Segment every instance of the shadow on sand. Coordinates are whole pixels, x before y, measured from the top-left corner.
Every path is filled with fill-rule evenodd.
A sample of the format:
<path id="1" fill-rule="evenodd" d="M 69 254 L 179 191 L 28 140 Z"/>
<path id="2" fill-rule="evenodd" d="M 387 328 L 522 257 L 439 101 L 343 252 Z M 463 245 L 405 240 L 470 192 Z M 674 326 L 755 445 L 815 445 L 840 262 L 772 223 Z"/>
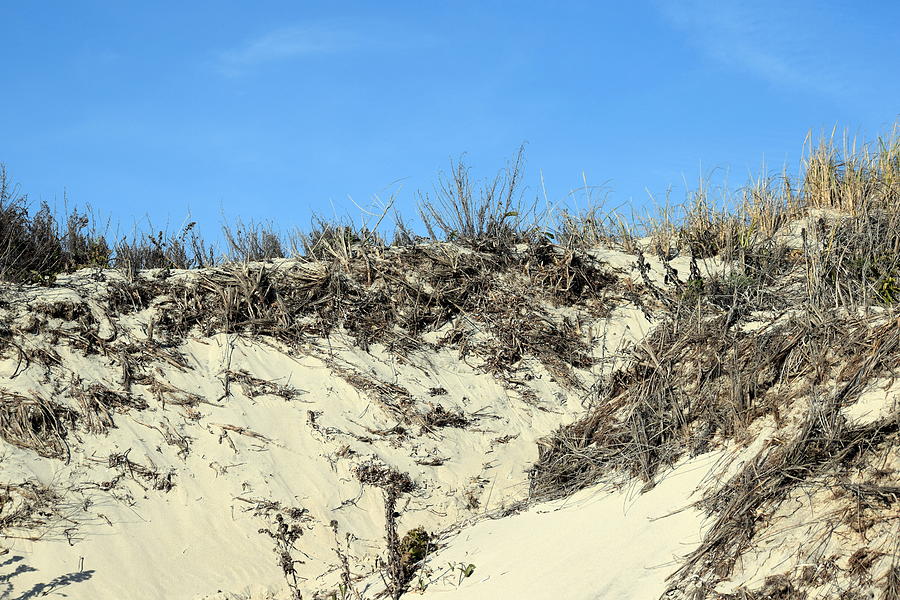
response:
<path id="1" fill-rule="evenodd" d="M 26 600 L 45 596 L 61 588 L 90 579 L 94 575 L 94 570 L 87 570 L 60 575 L 45 583 L 35 583 L 30 589 L 19 592 L 14 591 L 15 586 L 13 581 L 16 577 L 25 573 L 34 572 L 38 570 L 22 562 L 23 556 L 14 555 L 0 562 L 0 600 Z"/>

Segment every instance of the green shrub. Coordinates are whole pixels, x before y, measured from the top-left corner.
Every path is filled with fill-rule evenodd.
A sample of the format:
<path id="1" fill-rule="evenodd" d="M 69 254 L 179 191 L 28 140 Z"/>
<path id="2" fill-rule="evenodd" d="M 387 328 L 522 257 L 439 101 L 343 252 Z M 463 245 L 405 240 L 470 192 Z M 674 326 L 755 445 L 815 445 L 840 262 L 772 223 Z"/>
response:
<path id="1" fill-rule="evenodd" d="M 416 564 L 425 559 L 427 555 L 434 551 L 436 546 L 433 542 L 433 536 L 423 528 L 419 527 L 411 530 L 405 534 L 400 543 L 401 562 L 403 566 L 404 573 L 409 577 L 412 573 Z"/>

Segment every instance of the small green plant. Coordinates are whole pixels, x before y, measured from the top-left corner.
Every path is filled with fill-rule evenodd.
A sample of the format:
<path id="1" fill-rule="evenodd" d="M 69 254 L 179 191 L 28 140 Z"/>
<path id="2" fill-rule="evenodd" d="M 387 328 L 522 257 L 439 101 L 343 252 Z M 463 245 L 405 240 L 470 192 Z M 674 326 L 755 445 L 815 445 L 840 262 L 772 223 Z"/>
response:
<path id="1" fill-rule="evenodd" d="M 754 277 L 743 273 L 733 272 L 722 280 L 722 286 L 727 290 L 734 292 L 740 292 L 746 290 L 759 283 Z"/>
<path id="2" fill-rule="evenodd" d="M 869 276 L 865 278 L 872 284 L 876 296 L 882 303 L 889 304 L 893 304 L 900 300 L 900 269 L 898 269 L 896 256 L 883 254 L 873 258 L 871 266 L 863 271 Z"/>
<path id="3" fill-rule="evenodd" d="M 900 301 L 900 279 L 892 274 L 892 275 L 882 277 L 880 282 L 877 287 L 877 296 L 884 304 L 893 304 Z"/>
<path id="4" fill-rule="evenodd" d="M 349 600 L 351 597 L 350 593 L 350 589 L 343 582 L 338 585 L 338 590 L 330 592 L 328 596 L 328 600 Z"/>
<path id="5" fill-rule="evenodd" d="M 873 294 L 876 300 L 884 304 L 893 304 L 900 301 L 900 265 L 895 255 L 889 254 L 883 250 L 874 254 L 870 248 L 857 250 L 854 256 L 845 260 L 844 264 L 836 263 L 831 274 L 833 285 L 846 285 L 851 283 L 862 286 L 865 292 Z"/>
<path id="6" fill-rule="evenodd" d="M 43 272 L 32 269 L 19 279 L 24 283 L 38 285 L 47 287 L 51 286 L 56 282 L 57 274 L 52 272 Z"/>
<path id="7" fill-rule="evenodd" d="M 450 563 L 449 567 L 451 571 L 457 574 L 458 578 L 456 584 L 458 586 L 462 584 L 463 580 L 471 576 L 474 572 L 476 567 L 471 563 L 466 564 L 464 563 Z"/>
<path id="8" fill-rule="evenodd" d="M 418 527 L 407 532 L 402 539 L 399 546 L 401 561 L 405 573 L 411 574 L 417 564 L 426 558 L 435 548 L 433 541 L 433 536 L 422 527 Z"/>
<path id="9" fill-rule="evenodd" d="M 686 304 L 694 304 L 705 294 L 705 285 L 704 280 L 701 278 L 688 280 L 681 288 L 680 293 L 680 300 Z"/>
<path id="10" fill-rule="evenodd" d="M 86 251 L 84 258 L 84 266 L 100 268 L 105 268 L 109 266 L 112 254 L 110 249 L 103 238 L 88 240 Z"/>

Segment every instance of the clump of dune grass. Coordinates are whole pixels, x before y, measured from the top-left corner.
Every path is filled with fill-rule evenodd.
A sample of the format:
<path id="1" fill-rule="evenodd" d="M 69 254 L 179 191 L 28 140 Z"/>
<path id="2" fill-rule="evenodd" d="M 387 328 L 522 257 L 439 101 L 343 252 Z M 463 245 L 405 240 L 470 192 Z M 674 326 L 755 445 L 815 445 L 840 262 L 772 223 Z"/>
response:
<path id="1" fill-rule="evenodd" d="M 885 578 L 883 586 L 883 596 L 884 600 L 900 600 L 900 564 L 896 563 L 892 564 Z"/>
<path id="2" fill-rule="evenodd" d="M 433 193 L 425 193 L 420 196 L 419 213 L 424 226 L 430 238 L 486 247 L 503 248 L 515 243 L 531 239 L 541 229 L 536 214 L 537 201 L 529 202 L 522 197 L 522 180 L 524 173 L 524 147 L 522 147 L 508 166 L 492 179 L 478 183 L 472 183 L 469 167 L 462 161 L 452 161 L 449 175 L 442 175 Z"/>
<path id="3" fill-rule="evenodd" d="M 126 273 L 131 280 L 139 271 L 150 269 L 187 269 L 208 267 L 218 262 L 214 249 L 208 246 L 196 228 L 197 222 L 191 221 L 175 232 L 168 232 L 163 230 L 147 233 L 137 230 L 129 237 L 124 237 L 115 244 L 112 265 Z"/>
<path id="4" fill-rule="evenodd" d="M 178 309 L 165 312 L 154 324 L 154 335 L 180 340 L 195 327 L 206 334 L 230 332 L 270 336 L 294 347 L 308 335 L 325 335 L 340 329 L 365 349 L 375 342 L 399 350 L 420 346 L 421 334 L 453 325 L 441 342 L 483 357 L 485 370 L 498 373 L 511 372 L 527 356 L 539 359 L 561 380 L 571 379 L 571 367 L 589 366 L 592 360 L 583 341 L 572 334 L 574 324 L 551 314 L 551 304 L 575 305 L 598 315 L 606 311 L 605 293 L 614 279 L 602 265 L 584 252 L 538 244 L 517 253 L 470 252 L 454 247 L 404 247 L 387 251 L 374 245 L 324 260 L 306 260 L 278 265 L 254 264 L 229 264 L 202 271 L 194 279 L 155 284 L 154 293 L 171 297 Z"/>
<path id="5" fill-rule="evenodd" d="M 282 237 L 274 228 L 272 222 L 247 222 L 239 219 L 232 223 L 223 224 L 223 232 L 226 243 L 226 255 L 230 261 L 244 262 L 268 260 L 276 258 L 284 258 L 288 252 L 284 247 Z"/>
<path id="6" fill-rule="evenodd" d="M 78 504 L 70 498 L 72 490 L 63 490 L 46 485 L 34 480 L 28 480 L 15 483 L 4 482 L 0 491 L 0 537 L 22 537 L 34 541 L 58 533 L 60 538 L 71 538 L 76 529 L 73 517 L 79 510 L 73 506 Z"/>
<path id="7" fill-rule="evenodd" d="M 27 197 L 11 182 L 5 166 L 0 165 L 0 280 L 30 283 L 42 283 L 51 282 L 59 272 L 82 266 L 104 267 L 108 265 L 111 252 L 103 235 L 93 226 L 89 214 L 83 214 L 76 209 L 59 219 L 46 203 L 42 203 L 37 211 L 33 212 Z"/>
<path id="8" fill-rule="evenodd" d="M 808 153 L 806 158 L 802 190 L 804 201 L 809 207 L 821 209 L 834 209 L 850 215 L 863 214 L 877 209 L 884 210 L 895 209 L 900 195 L 900 127 L 895 126 L 891 133 L 872 142 L 859 141 L 846 135 L 839 141 L 835 141 L 835 131 L 829 137 L 823 136 L 816 142 L 811 136 L 807 139 Z"/>

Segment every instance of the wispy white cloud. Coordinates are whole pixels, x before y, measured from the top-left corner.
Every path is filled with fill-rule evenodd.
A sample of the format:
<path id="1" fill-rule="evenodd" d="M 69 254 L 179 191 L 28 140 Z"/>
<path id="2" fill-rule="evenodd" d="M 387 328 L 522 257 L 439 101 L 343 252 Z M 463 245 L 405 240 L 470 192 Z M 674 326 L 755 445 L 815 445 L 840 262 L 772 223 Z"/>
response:
<path id="1" fill-rule="evenodd" d="M 797 88 L 841 98 L 847 91 L 847 70 L 839 58 L 828 50 L 834 42 L 816 31 L 816 20 L 820 25 L 824 12 L 816 5 L 804 2 L 789 3 L 760 0 L 754 2 L 689 0 L 685 1 L 665 0 L 658 3 L 661 12 L 668 22 L 688 36 L 689 41 L 710 57 L 723 64 L 743 71 L 775 85 L 791 88 Z"/>
<path id="2" fill-rule="evenodd" d="M 355 50 L 370 44 L 372 40 L 363 37 L 350 28 L 333 24 L 308 24 L 277 29 L 250 40 L 238 47 L 221 53 L 218 58 L 218 65 L 221 71 L 228 75 L 238 75 L 262 64 L 280 61 L 292 60 Z"/>

